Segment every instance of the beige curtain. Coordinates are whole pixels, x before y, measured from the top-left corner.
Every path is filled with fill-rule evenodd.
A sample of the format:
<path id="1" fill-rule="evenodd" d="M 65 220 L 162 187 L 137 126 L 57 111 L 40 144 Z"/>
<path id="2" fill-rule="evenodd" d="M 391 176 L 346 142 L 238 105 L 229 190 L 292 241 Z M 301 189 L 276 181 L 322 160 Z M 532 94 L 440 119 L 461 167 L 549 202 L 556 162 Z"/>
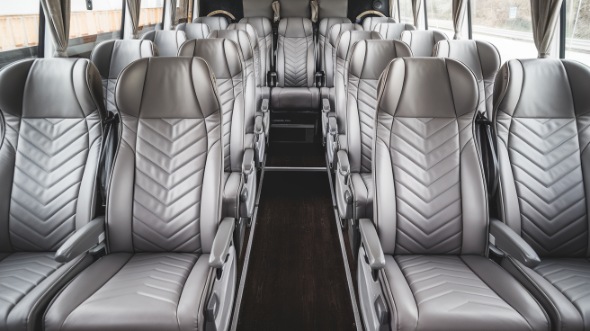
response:
<path id="1" fill-rule="evenodd" d="M 311 21 L 315 24 L 318 20 L 319 9 L 319 5 L 317 1 L 316 0 L 312 0 L 310 1 L 311 13 Z"/>
<path id="2" fill-rule="evenodd" d="M 280 21 L 280 2 L 278 1 L 274 1 L 271 5 L 273 12 L 273 19 L 275 23 L 279 21 Z"/>
<path id="3" fill-rule="evenodd" d="M 422 4 L 422 0 L 412 0 L 412 7 L 414 22 L 414 26 L 418 27 L 420 10 Z"/>
<path id="4" fill-rule="evenodd" d="M 453 0 L 452 5 L 453 14 L 454 36 L 455 40 L 461 39 L 462 35 L 463 26 L 466 12 L 467 4 L 467 0 Z"/>
<path id="5" fill-rule="evenodd" d="M 137 38 L 138 30 L 140 15 L 141 0 L 126 0 L 127 5 L 127 9 L 129 12 L 129 16 L 131 19 L 132 30 L 133 38 Z"/>
<path id="6" fill-rule="evenodd" d="M 69 37 L 69 29 L 70 7 L 71 3 L 70 0 L 41 0 L 41 4 L 47 21 L 55 50 L 53 55 L 56 57 L 68 57 L 67 52 Z"/>
<path id="7" fill-rule="evenodd" d="M 538 51 L 538 58 L 547 58 L 550 54 L 550 44 L 555 34 L 560 11 L 562 3 L 562 0 L 531 0 L 531 10 L 532 18 L 533 36 L 536 47 Z"/>

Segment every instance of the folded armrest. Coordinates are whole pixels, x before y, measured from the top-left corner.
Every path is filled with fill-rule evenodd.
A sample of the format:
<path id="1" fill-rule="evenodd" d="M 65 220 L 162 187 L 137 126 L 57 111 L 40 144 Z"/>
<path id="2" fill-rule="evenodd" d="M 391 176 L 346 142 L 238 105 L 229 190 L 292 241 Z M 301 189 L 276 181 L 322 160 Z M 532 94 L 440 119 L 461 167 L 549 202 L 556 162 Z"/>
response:
<path id="1" fill-rule="evenodd" d="M 55 255 L 55 260 L 58 262 L 68 262 L 81 254 L 86 252 L 98 244 L 100 235 L 104 232 L 104 216 L 101 216 L 94 219 L 78 230 L 65 241 L 57 251 Z"/>
<path id="2" fill-rule="evenodd" d="M 361 236 L 361 242 L 364 248 L 367 259 L 369 265 L 373 270 L 377 270 L 381 269 L 385 267 L 385 259 L 384 255 L 377 232 L 373 223 L 370 219 L 360 219 L 359 224 L 359 228 Z"/>
<path id="3" fill-rule="evenodd" d="M 336 155 L 337 161 L 337 169 L 339 174 L 343 176 L 347 176 L 350 175 L 350 165 L 347 153 L 343 150 L 339 150 Z"/>
<path id="4" fill-rule="evenodd" d="M 338 126 L 337 121 L 335 117 L 332 116 L 328 118 L 328 133 L 331 135 L 336 135 L 338 132 Z"/>
<path id="5" fill-rule="evenodd" d="M 263 117 L 262 113 L 257 113 L 257 114 L 255 117 L 254 130 L 254 134 L 259 135 L 264 133 L 264 130 Z"/>
<path id="6" fill-rule="evenodd" d="M 249 148 L 247 148 L 244 153 L 242 163 L 242 174 L 246 177 L 252 173 L 254 171 L 255 167 L 255 154 L 253 149 Z"/>
<path id="7" fill-rule="evenodd" d="M 261 108 L 260 110 L 264 113 L 269 111 L 269 99 L 262 99 L 261 104 Z"/>
<path id="8" fill-rule="evenodd" d="M 327 131 L 328 129 L 326 140 L 326 146 L 328 161 L 331 167 L 333 167 L 334 160 L 336 152 L 338 149 L 338 126 L 336 118 L 333 116 L 328 116 L 328 126 Z"/>
<path id="9" fill-rule="evenodd" d="M 219 226 L 215 237 L 213 243 L 209 259 L 209 265 L 213 268 L 222 268 L 230 251 L 230 248 L 232 244 L 233 237 L 235 225 L 235 218 L 224 218 Z"/>
<path id="10" fill-rule="evenodd" d="M 324 113 L 328 113 L 332 110 L 331 109 L 330 103 L 328 98 L 323 98 L 322 101 L 322 112 Z"/>
<path id="11" fill-rule="evenodd" d="M 532 268 L 536 266 L 541 262 L 539 257 L 532 247 L 521 237 L 516 233 L 507 225 L 499 220 L 495 219 L 491 219 L 490 226 L 490 242 L 506 254 L 514 258 L 528 267 Z"/>

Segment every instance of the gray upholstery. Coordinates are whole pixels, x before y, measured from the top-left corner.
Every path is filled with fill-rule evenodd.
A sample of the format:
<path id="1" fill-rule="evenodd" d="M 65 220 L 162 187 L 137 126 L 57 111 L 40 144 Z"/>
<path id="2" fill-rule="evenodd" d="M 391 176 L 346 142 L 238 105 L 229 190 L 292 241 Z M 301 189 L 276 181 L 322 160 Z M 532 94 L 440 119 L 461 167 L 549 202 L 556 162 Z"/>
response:
<path id="1" fill-rule="evenodd" d="M 382 73 L 390 62 L 395 58 L 412 56 L 411 49 L 404 43 L 399 41 L 371 40 L 361 40 L 352 47 L 349 63 L 347 90 L 347 97 L 344 123 L 346 135 L 344 148 L 347 152 L 350 164 L 352 193 L 354 198 L 352 213 L 352 219 L 368 218 L 372 217 L 373 198 L 372 151 L 375 117 L 377 102 L 377 84 Z"/>
<path id="2" fill-rule="evenodd" d="M 258 41 L 259 39 L 256 31 L 253 26 L 247 23 L 233 23 L 228 26 L 227 30 L 238 30 L 243 31 L 247 33 L 250 40 L 253 50 L 254 66 L 255 82 L 257 87 L 261 87 L 266 85 L 266 73 L 265 69 L 266 65 L 265 60 L 262 59 L 260 45 L 259 47 Z"/>
<path id="3" fill-rule="evenodd" d="M 193 23 L 200 23 L 207 24 L 209 27 L 211 31 L 216 30 L 223 30 L 227 28 L 229 24 L 227 18 L 218 16 L 214 16 L 210 17 L 198 17 L 193 20 Z"/>
<path id="4" fill-rule="evenodd" d="M 122 72 L 116 91 L 116 98 L 122 120 L 122 133 L 115 160 L 107 205 L 107 230 L 109 254 L 84 271 L 55 298 L 45 316 L 45 330 L 97 329 L 104 330 L 126 329 L 145 330 L 180 329 L 185 330 L 204 330 L 203 308 L 206 300 L 205 285 L 213 280 L 208 261 L 217 227 L 221 218 L 221 184 L 223 168 L 223 155 L 221 139 L 221 108 L 211 72 L 204 60 L 197 58 L 151 58 L 136 61 Z"/>
<path id="5" fill-rule="evenodd" d="M 487 197 L 479 153 L 474 138 L 474 118 L 478 101 L 476 80 L 470 70 L 457 61 L 446 59 L 405 58 L 392 61 L 380 81 L 373 160 L 374 177 L 380 179 L 375 182 L 374 221 L 385 257 L 385 266 L 383 270 L 384 294 L 391 310 L 390 328 L 397 330 L 549 330 L 549 322 L 541 306 L 511 275 L 486 257 L 488 220 Z M 359 256 L 359 265 L 365 260 Z"/>
<path id="6" fill-rule="evenodd" d="M 588 189 L 589 185 L 587 173 L 590 160 L 586 146 L 590 141 L 590 98 L 586 86 L 590 78 L 590 68 L 574 61 L 545 59 L 535 60 L 511 60 L 502 66 L 496 80 L 494 96 L 494 122 L 497 138 L 497 150 L 500 169 L 500 183 L 499 188 L 500 218 L 528 243 L 542 259 L 541 264 L 531 269 L 512 259 L 506 259 L 506 267 L 522 280 L 545 306 L 557 330 L 590 330 L 590 304 L 587 281 L 590 276 L 589 248 Z"/>
<path id="7" fill-rule="evenodd" d="M 381 35 L 382 39 L 389 40 L 401 40 L 401 35 L 403 31 L 416 30 L 416 29 L 413 25 L 404 23 L 380 23 L 375 26 L 373 30 L 377 32 Z"/>
<path id="8" fill-rule="evenodd" d="M 335 53 L 337 44 L 340 37 L 344 32 L 349 31 L 362 31 L 362 27 L 360 25 L 352 23 L 340 23 L 332 26 L 329 31 L 324 50 L 323 55 L 323 62 L 325 66 L 324 69 L 326 77 L 326 87 L 330 88 L 334 86 L 335 58 Z"/>
<path id="9" fill-rule="evenodd" d="M 382 23 L 396 23 L 395 19 L 391 17 L 367 17 L 363 19 L 362 26 L 365 31 L 374 31 L 375 28 L 377 24 Z"/>
<path id="10" fill-rule="evenodd" d="M 90 59 L 98 69 L 102 79 L 103 89 L 103 93 L 105 101 L 106 110 L 116 114 L 117 111 L 115 100 L 115 88 L 119 74 L 125 67 L 134 61 L 142 58 L 151 57 L 155 55 L 154 44 L 148 40 L 108 40 L 96 45 L 91 54 Z"/>
<path id="11" fill-rule="evenodd" d="M 327 17 L 320 20 L 318 30 L 318 65 L 318 70 L 322 71 L 326 71 L 326 64 L 324 55 L 328 40 L 330 31 L 334 25 L 338 24 L 347 23 L 351 23 L 350 19 L 343 17 Z"/>
<path id="12" fill-rule="evenodd" d="M 182 23 L 176 26 L 176 31 L 184 31 L 186 35 L 186 39 L 189 40 L 199 39 L 203 39 L 207 38 L 210 33 L 210 28 L 207 24 L 203 23 Z"/>
<path id="13" fill-rule="evenodd" d="M 157 56 L 166 57 L 172 57 L 176 56 L 180 47 L 187 39 L 184 31 L 176 30 L 177 31 L 153 30 L 143 35 L 142 40 L 150 40 L 154 43 L 156 50 Z"/>
<path id="14" fill-rule="evenodd" d="M 94 65 L 87 59 L 59 59 L 21 60 L 4 68 L 0 73 L 0 161 L 0 228 L 0 330 L 39 330 L 42 313 L 53 296 L 81 270 L 91 263 L 92 258 L 84 253 L 66 264 L 54 261 L 55 251 L 77 230 L 90 222 L 94 217 L 97 184 L 96 175 L 102 137 L 102 120 L 105 115 L 100 75 Z"/>
<path id="15" fill-rule="evenodd" d="M 460 61 L 473 71 L 476 77 L 479 89 L 479 100 L 478 111 L 485 113 L 490 120 L 492 116 L 493 92 L 494 80 L 501 64 L 500 55 L 497 49 L 490 43 L 484 41 L 468 40 L 445 40 L 437 43 L 434 50 L 434 56 L 452 58 Z"/>
<path id="16" fill-rule="evenodd" d="M 315 65 L 315 47 L 312 22 L 308 18 L 294 17 L 282 19 L 279 24 L 278 31 L 278 40 L 276 65 L 277 79 L 277 86 L 271 90 L 271 109 L 300 108 L 319 108 L 319 92 L 318 88 L 314 87 L 316 70 Z"/>
<path id="17" fill-rule="evenodd" d="M 429 57 L 433 55 L 434 50 L 434 46 L 440 41 L 447 40 L 447 36 L 443 33 L 438 31 L 432 30 L 425 31 L 423 30 L 411 30 L 407 31 L 403 31 L 401 35 L 401 40 L 409 45 L 413 52 L 414 56 L 419 57 Z"/>
<path id="18" fill-rule="evenodd" d="M 256 30 L 258 39 L 258 45 L 260 50 L 261 62 L 261 73 L 264 73 L 263 78 L 266 86 L 266 75 L 271 69 L 271 67 L 274 63 L 274 55 L 273 36 L 272 25 L 269 19 L 265 17 L 252 17 L 248 18 L 244 18 L 240 20 L 240 23 L 244 23 L 249 24 Z"/>

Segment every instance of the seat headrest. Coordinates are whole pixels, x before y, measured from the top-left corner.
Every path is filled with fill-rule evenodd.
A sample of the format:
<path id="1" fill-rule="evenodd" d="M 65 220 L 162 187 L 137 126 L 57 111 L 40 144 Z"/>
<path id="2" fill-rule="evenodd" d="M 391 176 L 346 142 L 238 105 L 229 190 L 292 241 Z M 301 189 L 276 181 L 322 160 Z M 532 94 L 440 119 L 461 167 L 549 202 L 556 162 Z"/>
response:
<path id="1" fill-rule="evenodd" d="M 216 79 L 230 79 L 238 74 L 242 71 L 241 59 L 240 51 L 235 43 L 227 39 L 203 39 L 201 40 L 191 40 L 183 44 L 179 52 L 179 56 L 190 57 L 198 57 L 204 59 L 208 64 Z"/>
<path id="2" fill-rule="evenodd" d="M 237 44 L 241 52 L 242 56 L 245 61 L 253 59 L 254 53 L 254 47 L 251 39 L 245 31 L 237 30 L 215 30 L 211 32 L 208 38 L 211 39 L 227 39 L 232 41 Z"/>
<path id="3" fill-rule="evenodd" d="M 399 58 L 393 60 L 388 66 L 379 84 L 378 112 L 384 112 L 392 116 L 418 118 L 452 118 L 466 115 L 471 112 L 475 115 L 478 106 L 479 92 L 476 80 L 472 72 L 464 65 L 458 61 L 445 58 Z"/>
<path id="4" fill-rule="evenodd" d="M 176 30 L 180 31 L 184 31 L 188 40 L 197 39 L 205 39 L 210 33 L 210 29 L 208 25 L 203 23 L 182 23 L 176 26 Z"/>
<path id="5" fill-rule="evenodd" d="M 140 58 L 151 57 L 155 55 L 155 51 L 153 42 L 149 40 L 109 40 L 102 42 L 95 46 L 90 56 L 91 61 L 95 64 L 103 79 L 115 79 L 126 66 L 132 62 Z"/>
<path id="6" fill-rule="evenodd" d="M 537 118 L 572 118 L 590 113 L 590 94 L 586 85 L 590 80 L 590 68 L 576 61 L 552 59 L 527 59 L 525 60 L 510 60 L 505 63 L 496 77 L 494 96 L 494 113 L 504 112 L 513 117 L 524 118 L 528 117 Z"/>
<path id="7" fill-rule="evenodd" d="M 360 79 L 368 79 L 377 80 L 381 75 L 387 66 L 394 58 L 411 57 L 412 53 L 408 45 L 400 41 L 394 40 L 361 40 L 354 45 L 351 51 L 351 55 L 349 67 L 349 74 Z"/>
<path id="8" fill-rule="evenodd" d="M 299 17 L 282 18 L 279 24 L 278 31 L 279 36 L 283 36 L 287 38 L 302 38 L 309 37 L 313 36 L 313 25 L 310 19 Z"/>
<path id="9" fill-rule="evenodd" d="M 242 18 L 239 23 L 246 23 L 252 25 L 256 31 L 259 38 L 262 38 L 268 35 L 272 35 L 272 25 L 269 19 L 265 17 L 250 17 L 246 18 Z"/>
<path id="10" fill-rule="evenodd" d="M 395 19 L 391 17 L 367 17 L 363 20 L 362 25 L 363 29 L 367 31 L 372 31 L 378 23 L 396 23 Z"/>
<path id="11" fill-rule="evenodd" d="M 401 40 L 407 43 L 413 51 L 414 56 L 432 56 L 434 47 L 439 41 L 448 39 L 444 33 L 438 31 L 432 30 L 407 30 L 402 32 L 401 36 Z"/>
<path id="12" fill-rule="evenodd" d="M 320 21 L 318 31 L 320 35 L 326 36 L 329 34 L 330 30 L 335 24 L 350 23 L 351 23 L 350 19 L 342 17 L 327 17 L 329 18 L 324 18 Z"/>
<path id="13" fill-rule="evenodd" d="M 217 16 L 214 16 L 210 17 L 198 17 L 193 20 L 193 23 L 203 23 L 208 25 L 211 31 L 212 30 L 223 30 L 227 28 L 229 23 L 227 19 L 224 17 Z"/>
<path id="14" fill-rule="evenodd" d="M 156 46 L 158 56 L 176 56 L 179 48 L 186 40 L 186 35 L 184 31 L 176 30 L 178 31 L 170 30 L 154 30 L 150 31 L 143 35 L 142 40 L 151 40 Z"/>
<path id="15" fill-rule="evenodd" d="M 220 108 L 213 75 L 204 59 L 196 58 L 181 57 L 169 58 L 160 58 L 155 57 L 137 60 L 122 71 L 115 92 L 117 106 L 122 116 L 131 116 L 139 118 L 175 119 L 186 118 L 205 118 L 221 110 Z"/>
<path id="16" fill-rule="evenodd" d="M 477 79 L 481 81 L 485 77 L 493 77 L 499 68 L 501 63 L 500 55 L 496 48 L 488 42 L 476 40 L 444 40 L 439 42 L 435 45 L 434 56 L 441 57 L 449 57 L 460 61 L 467 65 L 474 73 Z"/>
<path id="17" fill-rule="evenodd" d="M 259 47 L 258 46 L 258 35 L 256 31 L 253 26 L 247 23 L 233 23 L 228 26 L 227 30 L 236 30 L 243 31 L 247 33 L 250 39 L 253 48 Z"/>
<path id="18" fill-rule="evenodd" d="M 338 40 L 341 34 L 347 31 L 363 31 L 362 27 L 358 24 L 352 23 L 339 23 L 341 24 L 336 24 L 331 27 L 329 32 L 328 35 L 328 42 L 335 48 L 337 45 Z"/>
<path id="19" fill-rule="evenodd" d="M 414 26 L 410 24 L 400 23 L 393 23 L 379 23 L 374 27 L 373 31 L 377 31 L 381 35 L 383 39 L 394 40 L 401 40 L 401 35 L 403 31 L 407 31 L 416 30 Z"/>
<path id="20" fill-rule="evenodd" d="M 48 59 L 30 59 L 19 61 L 9 65 L 0 71 L 0 111 L 23 118 L 83 118 L 97 111 L 103 116 L 105 112 L 101 77 L 96 67 L 87 59 L 46 58 Z"/>
<path id="21" fill-rule="evenodd" d="M 372 31 L 345 31 L 340 37 L 337 42 L 336 51 L 336 57 L 342 59 L 347 59 L 347 57 L 350 53 L 351 48 L 360 40 L 375 39 L 382 39 L 378 32 Z"/>

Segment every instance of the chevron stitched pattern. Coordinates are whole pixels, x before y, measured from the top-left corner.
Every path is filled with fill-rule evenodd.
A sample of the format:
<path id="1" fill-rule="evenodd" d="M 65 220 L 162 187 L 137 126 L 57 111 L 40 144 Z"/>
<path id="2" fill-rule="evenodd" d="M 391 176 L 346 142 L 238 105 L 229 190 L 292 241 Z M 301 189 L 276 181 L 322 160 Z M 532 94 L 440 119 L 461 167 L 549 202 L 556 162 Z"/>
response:
<path id="1" fill-rule="evenodd" d="M 517 314 L 514 310 L 482 281 L 459 257 L 449 256 L 402 256 L 395 258 L 408 283 L 416 301 L 418 312 L 426 311 L 444 313 L 448 313 L 459 316 L 472 315 L 474 307 L 483 307 L 486 314 L 504 316 L 508 314 Z"/>
<path id="2" fill-rule="evenodd" d="M 456 118 L 396 118 L 393 122 L 390 144 L 395 183 L 397 206 L 397 227 L 396 254 L 455 254 L 460 252 L 462 241 L 462 225 L 460 179 L 460 159 L 459 126 Z M 468 125 L 461 128 L 471 127 Z"/>
<path id="3" fill-rule="evenodd" d="M 0 312 L 10 312 L 15 305 L 25 296 L 47 277 L 62 265 L 55 261 L 53 253 L 14 253 L 0 261 Z M 3 313 L 6 317 L 9 313 Z"/>
<path id="4" fill-rule="evenodd" d="M 235 105 L 236 105 L 235 101 L 243 92 L 242 77 L 241 73 L 230 79 L 216 79 L 218 92 L 222 110 L 222 119 L 223 127 L 222 125 L 223 139 L 222 138 L 224 154 L 224 171 L 231 171 L 230 143 L 231 139 L 232 119 Z"/>
<path id="5" fill-rule="evenodd" d="M 103 85 L 103 93 L 105 100 L 105 102 L 106 110 L 113 113 L 118 113 L 115 101 L 115 89 L 117 81 L 116 77 L 113 79 L 102 79 Z"/>
<path id="6" fill-rule="evenodd" d="M 307 69 L 308 47 L 308 38 L 284 38 L 283 40 L 285 60 L 284 58 L 285 67 L 284 86 L 287 87 L 307 87 L 308 85 Z"/>
<path id="7" fill-rule="evenodd" d="M 377 107 L 377 90 L 378 80 L 352 78 L 349 74 L 349 81 L 348 92 L 355 98 L 360 122 L 361 146 L 361 172 L 372 172 L 372 147 L 375 122 L 375 111 Z"/>
<path id="8" fill-rule="evenodd" d="M 55 251 L 76 227 L 76 210 L 80 184 L 85 170 L 90 140 L 88 136 L 96 137 L 100 129 L 97 113 L 87 119 L 55 119 L 25 118 L 21 120 L 16 158 L 9 217 L 11 243 L 14 249 L 24 251 Z"/>
<path id="9" fill-rule="evenodd" d="M 535 271 L 541 275 L 546 279 L 560 291 L 571 301 L 578 307 L 578 303 L 583 305 L 590 300 L 590 262 L 585 259 L 565 259 L 561 258 L 556 260 L 546 259 L 542 261 L 540 265 L 535 268 Z"/>
<path id="10" fill-rule="evenodd" d="M 575 119 L 558 119 L 514 118 L 510 126 L 508 140 L 508 149 L 520 207 L 523 237 L 535 250 L 541 256 L 582 256 L 586 253 L 588 230 L 588 223 L 586 213 L 586 205 L 577 128 Z M 507 132 L 506 121 L 498 121 L 499 137 L 505 137 Z"/>
<path id="11" fill-rule="evenodd" d="M 120 309 L 124 311 L 126 302 L 148 302 L 152 312 L 163 311 L 169 311 L 168 306 L 177 306 L 185 283 L 199 256 L 193 254 L 171 253 L 145 254 L 134 254 L 126 265 L 91 297 L 78 308 L 91 310 L 99 307 L 111 309 L 115 311 Z"/>
<path id="12" fill-rule="evenodd" d="M 204 119 L 140 119 L 137 135 L 136 156 L 136 174 L 133 213 L 133 244 L 136 251 L 156 252 L 160 251 L 175 252 L 199 252 L 201 248 L 200 241 L 200 201 L 206 157 L 208 146 Z"/>

